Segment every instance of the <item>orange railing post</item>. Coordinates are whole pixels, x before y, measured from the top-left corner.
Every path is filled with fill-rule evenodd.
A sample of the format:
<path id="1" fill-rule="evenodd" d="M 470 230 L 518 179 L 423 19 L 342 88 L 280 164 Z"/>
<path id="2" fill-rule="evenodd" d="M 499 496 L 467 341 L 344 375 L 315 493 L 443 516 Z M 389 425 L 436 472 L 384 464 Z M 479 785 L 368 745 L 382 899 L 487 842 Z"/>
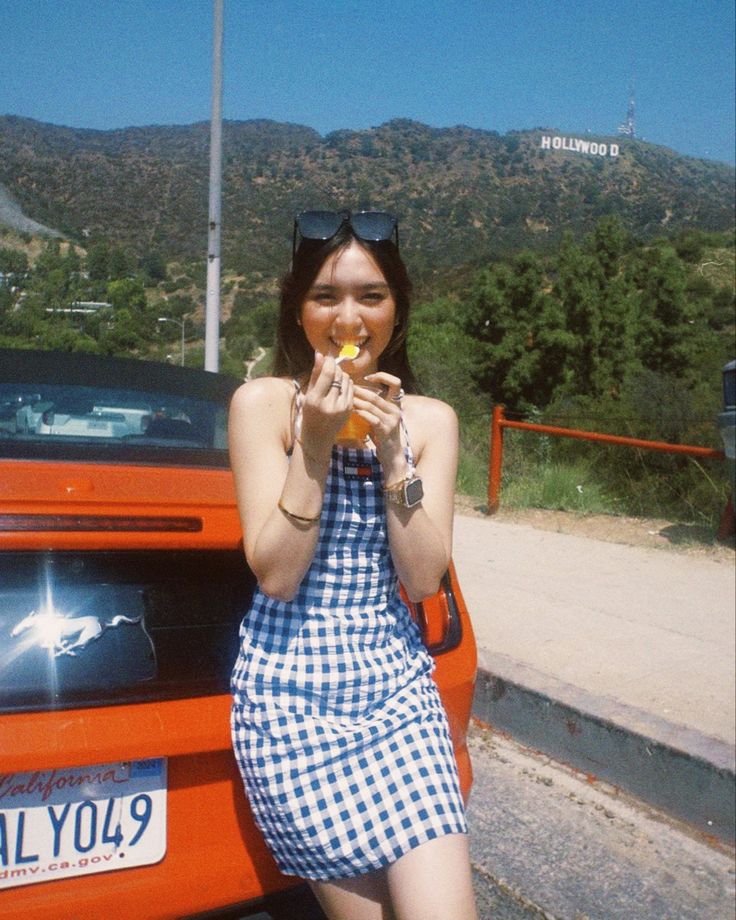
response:
<path id="1" fill-rule="evenodd" d="M 500 493 L 502 473 L 503 441 L 503 428 L 531 431 L 538 433 L 602 443 L 606 443 L 683 455 L 719 459 L 725 459 L 725 452 L 721 450 L 690 445 L 675 444 L 574 429 L 569 429 L 543 424 L 506 420 L 503 405 L 496 405 L 492 412 L 488 486 L 488 514 L 494 514 L 500 506 Z"/>
<path id="2" fill-rule="evenodd" d="M 500 501 L 500 492 L 502 473 L 503 445 L 503 423 L 505 419 L 503 405 L 498 405 L 493 408 L 492 414 L 488 486 L 488 514 L 494 514 L 498 510 Z"/>

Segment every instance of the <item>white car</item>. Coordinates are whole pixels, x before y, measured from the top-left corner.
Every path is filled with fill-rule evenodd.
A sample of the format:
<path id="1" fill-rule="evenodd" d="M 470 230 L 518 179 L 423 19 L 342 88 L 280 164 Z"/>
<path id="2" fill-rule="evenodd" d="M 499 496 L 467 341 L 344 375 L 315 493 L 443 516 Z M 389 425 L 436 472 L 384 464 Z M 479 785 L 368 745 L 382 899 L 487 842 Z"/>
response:
<path id="1" fill-rule="evenodd" d="M 128 428 L 127 434 L 145 434 L 152 417 L 152 409 L 150 405 L 141 404 L 137 405 L 104 405 L 96 403 L 93 407 L 93 413 L 98 414 L 123 414 Z"/>
<path id="2" fill-rule="evenodd" d="M 44 412 L 36 428 L 36 434 L 55 435 L 70 437 L 99 438 L 121 438 L 131 433 L 126 416 L 121 412 L 103 412 L 77 413 L 62 410 L 58 411 L 55 407 Z"/>

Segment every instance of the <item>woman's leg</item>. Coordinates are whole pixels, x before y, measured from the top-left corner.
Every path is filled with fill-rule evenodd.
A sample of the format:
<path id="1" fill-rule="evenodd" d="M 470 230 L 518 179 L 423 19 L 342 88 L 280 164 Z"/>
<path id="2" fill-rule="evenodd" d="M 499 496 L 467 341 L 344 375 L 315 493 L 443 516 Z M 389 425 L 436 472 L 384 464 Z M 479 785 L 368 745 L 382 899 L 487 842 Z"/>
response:
<path id="1" fill-rule="evenodd" d="M 387 869 L 388 886 L 396 920 L 478 920 L 472 883 L 467 834 L 451 834 L 428 841 L 407 853 Z"/>
<path id="2" fill-rule="evenodd" d="M 385 870 L 380 870 L 356 877 L 331 881 L 310 881 L 310 885 L 322 909 L 330 920 L 395 920 L 390 904 L 390 897 Z"/>

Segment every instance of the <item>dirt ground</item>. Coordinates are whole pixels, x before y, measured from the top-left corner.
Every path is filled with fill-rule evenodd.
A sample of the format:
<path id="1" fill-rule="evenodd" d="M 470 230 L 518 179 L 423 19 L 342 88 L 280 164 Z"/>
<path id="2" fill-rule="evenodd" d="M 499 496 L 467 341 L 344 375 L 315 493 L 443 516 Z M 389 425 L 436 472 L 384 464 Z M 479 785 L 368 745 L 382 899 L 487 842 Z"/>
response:
<path id="1" fill-rule="evenodd" d="M 539 529 L 572 534 L 610 542 L 636 546 L 643 546 L 697 555 L 732 564 L 736 556 L 734 536 L 722 542 L 717 541 L 715 532 L 703 525 L 673 522 L 661 519 L 649 519 L 610 515 L 591 514 L 587 515 L 570 512 L 540 509 L 511 509 L 502 507 L 495 515 L 495 520 L 522 523 Z M 458 495 L 456 499 L 456 513 L 484 518 L 486 506 L 481 502 L 468 496 Z"/>

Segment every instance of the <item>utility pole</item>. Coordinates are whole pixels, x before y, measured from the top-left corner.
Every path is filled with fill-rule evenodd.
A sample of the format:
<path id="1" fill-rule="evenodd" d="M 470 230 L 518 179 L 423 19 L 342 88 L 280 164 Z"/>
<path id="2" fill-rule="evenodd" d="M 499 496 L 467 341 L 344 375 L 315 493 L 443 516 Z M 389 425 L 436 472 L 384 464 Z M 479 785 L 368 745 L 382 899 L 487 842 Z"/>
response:
<path id="1" fill-rule="evenodd" d="M 223 0 L 214 0 L 213 58 L 212 81 L 212 104 L 211 119 L 209 205 L 205 329 L 205 370 L 217 372 L 219 365 L 221 251 L 221 189 L 222 155 L 222 45 L 223 23 Z"/>

